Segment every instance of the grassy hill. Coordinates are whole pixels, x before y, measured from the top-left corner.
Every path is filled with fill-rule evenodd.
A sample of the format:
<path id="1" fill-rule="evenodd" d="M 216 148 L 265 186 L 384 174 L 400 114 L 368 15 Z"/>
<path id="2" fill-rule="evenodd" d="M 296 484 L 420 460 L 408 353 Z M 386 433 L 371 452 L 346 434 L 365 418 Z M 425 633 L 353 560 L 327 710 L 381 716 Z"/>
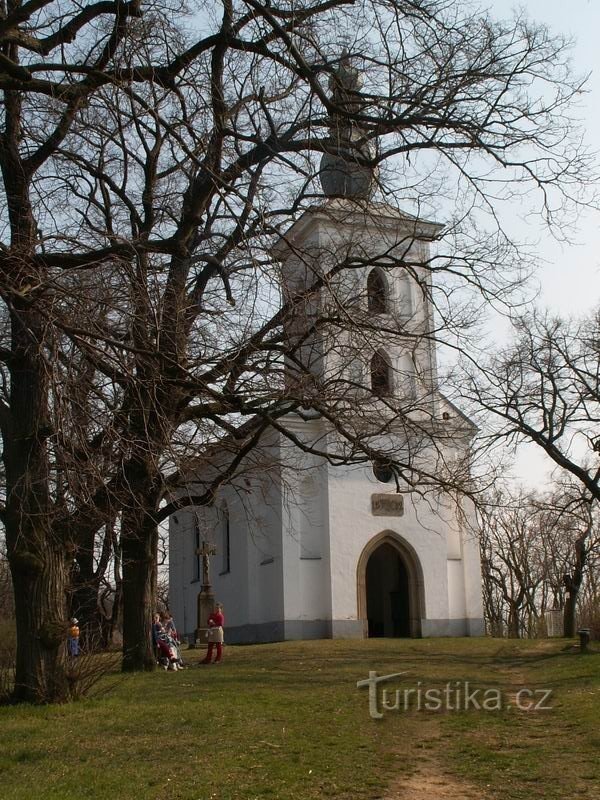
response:
<path id="1" fill-rule="evenodd" d="M 519 642 L 485 639 L 320 641 L 226 648 L 223 665 L 197 666 L 201 652 L 187 652 L 189 668 L 181 672 L 131 676 L 109 675 L 100 686 L 109 692 L 65 707 L 0 707 L 0 795 L 4 800 L 29 799 L 161 800 L 342 799 L 498 798 L 503 800 L 583 798 L 600 800 L 600 776 L 598 768 L 600 703 L 600 653 L 582 655 L 565 649 L 565 640 Z M 355 685 L 374 671 L 379 675 L 405 673 L 377 687 L 377 720 L 369 714 L 369 690 Z M 465 681 L 480 703 L 487 697 L 488 709 L 465 708 Z M 524 707 L 541 699 L 543 690 L 552 690 L 542 711 Z M 388 706 L 393 706 L 399 690 L 400 710 L 384 710 L 381 688 L 386 687 Z M 432 709 L 434 696 L 442 700 L 440 709 Z M 404 709 L 405 690 L 412 690 Z"/>

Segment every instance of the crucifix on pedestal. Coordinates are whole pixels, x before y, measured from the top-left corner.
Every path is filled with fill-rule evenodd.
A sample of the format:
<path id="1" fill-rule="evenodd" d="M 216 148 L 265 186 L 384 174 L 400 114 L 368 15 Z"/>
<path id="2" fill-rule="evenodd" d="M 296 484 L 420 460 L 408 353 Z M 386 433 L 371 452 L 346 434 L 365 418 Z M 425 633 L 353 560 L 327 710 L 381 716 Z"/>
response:
<path id="1" fill-rule="evenodd" d="M 210 557 L 216 555 L 217 550 L 215 545 L 207 541 L 202 541 L 201 547 L 195 550 L 195 555 L 202 558 L 202 581 L 201 588 L 197 598 L 197 626 L 195 634 L 196 646 L 203 644 L 206 638 L 206 633 L 208 629 L 208 617 L 214 606 L 214 597 L 210 580 Z"/>
<path id="2" fill-rule="evenodd" d="M 209 573 L 210 563 L 210 556 L 216 555 L 216 546 L 206 541 L 202 541 L 202 546 L 195 551 L 196 555 L 202 558 L 202 590 L 210 590 L 211 586 Z"/>

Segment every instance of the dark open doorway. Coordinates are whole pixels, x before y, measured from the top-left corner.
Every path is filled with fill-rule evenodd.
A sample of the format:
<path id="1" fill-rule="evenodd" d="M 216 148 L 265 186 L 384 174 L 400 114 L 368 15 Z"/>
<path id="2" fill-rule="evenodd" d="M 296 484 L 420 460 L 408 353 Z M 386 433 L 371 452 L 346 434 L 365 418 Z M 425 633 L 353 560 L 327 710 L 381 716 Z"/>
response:
<path id="1" fill-rule="evenodd" d="M 411 637 L 410 581 L 406 565 L 397 548 L 384 541 L 369 557 L 366 568 L 366 606 L 369 637 Z"/>

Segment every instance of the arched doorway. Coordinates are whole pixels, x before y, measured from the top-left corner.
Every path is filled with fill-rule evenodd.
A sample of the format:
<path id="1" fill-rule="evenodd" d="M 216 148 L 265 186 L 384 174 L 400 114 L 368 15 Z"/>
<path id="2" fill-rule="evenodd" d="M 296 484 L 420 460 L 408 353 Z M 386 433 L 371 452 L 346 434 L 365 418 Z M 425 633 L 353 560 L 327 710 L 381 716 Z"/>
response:
<path id="1" fill-rule="evenodd" d="M 365 637 L 417 637 L 421 635 L 422 610 L 424 606 L 422 573 L 418 559 L 412 548 L 394 532 L 383 532 L 372 539 L 364 549 L 358 563 L 358 617 L 362 620 Z"/>

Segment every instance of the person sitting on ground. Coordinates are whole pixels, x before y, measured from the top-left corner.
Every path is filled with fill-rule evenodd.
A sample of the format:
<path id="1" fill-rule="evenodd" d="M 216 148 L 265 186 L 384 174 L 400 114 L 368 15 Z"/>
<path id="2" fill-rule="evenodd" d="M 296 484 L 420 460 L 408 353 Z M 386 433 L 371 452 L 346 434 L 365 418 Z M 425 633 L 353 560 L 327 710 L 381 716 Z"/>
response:
<path id="1" fill-rule="evenodd" d="M 170 611 L 168 609 L 164 614 L 162 619 L 165 632 L 175 641 L 179 643 L 179 639 L 173 617 Z"/>
<path id="2" fill-rule="evenodd" d="M 179 669 L 184 669 L 184 663 L 181 655 L 180 642 L 173 616 L 169 610 L 166 610 L 161 616 L 163 625 L 165 632 L 169 638 L 169 642 L 175 649 L 177 656 L 177 665 Z"/>
<path id="3" fill-rule="evenodd" d="M 158 612 L 153 615 L 152 632 L 152 638 L 153 644 L 155 651 L 158 651 L 158 638 L 159 634 L 163 632 L 163 626 L 161 620 L 160 615 Z"/>
<path id="4" fill-rule="evenodd" d="M 173 671 L 178 670 L 178 655 L 175 648 L 172 644 L 170 638 L 165 631 L 159 613 L 155 613 L 153 618 L 152 633 L 153 643 L 155 647 L 158 661 L 166 669 Z"/>

